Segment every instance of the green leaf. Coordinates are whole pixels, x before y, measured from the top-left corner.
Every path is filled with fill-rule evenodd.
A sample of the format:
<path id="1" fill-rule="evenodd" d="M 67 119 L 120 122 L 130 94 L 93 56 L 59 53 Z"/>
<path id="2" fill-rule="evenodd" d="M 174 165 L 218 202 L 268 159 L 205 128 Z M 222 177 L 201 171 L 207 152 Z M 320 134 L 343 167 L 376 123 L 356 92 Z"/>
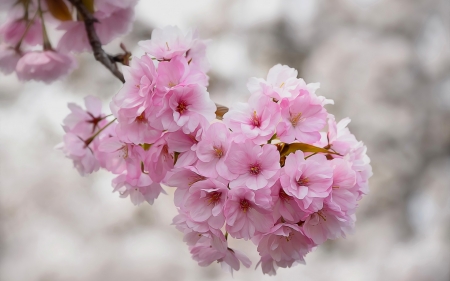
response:
<path id="1" fill-rule="evenodd" d="M 51 13 L 53 17 L 61 21 L 67 21 L 72 20 L 72 15 L 69 9 L 63 0 L 46 0 L 47 7 L 49 12 Z"/>
<path id="2" fill-rule="evenodd" d="M 333 154 L 340 155 L 337 153 L 324 148 L 314 146 L 309 144 L 301 143 L 293 143 L 291 144 L 286 144 L 281 151 L 281 156 L 286 156 L 299 150 L 304 151 L 302 152 L 320 153 Z"/>

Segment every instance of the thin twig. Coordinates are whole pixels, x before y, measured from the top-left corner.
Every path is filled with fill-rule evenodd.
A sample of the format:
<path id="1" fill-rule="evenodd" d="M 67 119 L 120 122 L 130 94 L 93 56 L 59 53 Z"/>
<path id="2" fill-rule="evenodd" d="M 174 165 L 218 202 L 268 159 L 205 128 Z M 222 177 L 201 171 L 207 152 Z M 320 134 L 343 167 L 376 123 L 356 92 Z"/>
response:
<path id="1" fill-rule="evenodd" d="M 125 81 L 124 76 L 118 68 L 115 60 L 102 49 L 102 44 L 97 34 L 94 26 L 98 21 L 90 12 L 81 0 L 68 0 L 77 10 L 83 18 L 88 38 L 94 54 L 95 59 L 104 65 L 108 69 L 110 70 L 113 75 L 119 79 L 123 84 Z"/>

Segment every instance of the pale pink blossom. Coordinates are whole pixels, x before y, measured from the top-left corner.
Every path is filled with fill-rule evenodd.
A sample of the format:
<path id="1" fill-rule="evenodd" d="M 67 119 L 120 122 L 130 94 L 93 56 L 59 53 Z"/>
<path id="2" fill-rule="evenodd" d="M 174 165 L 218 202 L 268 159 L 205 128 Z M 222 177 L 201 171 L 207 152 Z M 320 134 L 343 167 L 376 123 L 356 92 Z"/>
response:
<path id="1" fill-rule="evenodd" d="M 235 249 L 227 248 L 227 250 L 225 256 L 217 260 L 220 263 L 223 270 L 233 274 L 233 270 L 237 271 L 240 269 L 240 265 L 241 263 L 247 268 L 251 267 L 251 262 L 250 260 L 246 255 L 239 251 Z"/>
<path id="2" fill-rule="evenodd" d="M 133 18 L 134 18 L 134 6 L 137 1 L 102 1 L 96 0 L 95 5 L 96 11 L 94 12 L 94 16 L 98 21 L 94 25 L 97 34 L 102 44 L 103 45 L 107 44 L 117 37 L 126 33 L 130 30 Z M 83 21 L 64 21 L 59 24 L 57 29 L 65 32 L 59 41 L 57 49 L 63 52 L 76 52 L 91 51 L 91 47 L 88 39 Z"/>
<path id="3" fill-rule="evenodd" d="M 351 232 L 354 226 L 355 220 L 355 215 L 349 215 L 351 216 L 346 215 L 338 209 L 332 209 L 332 206 L 325 204 L 322 209 L 310 215 L 305 221 L 303 225 L 303 228 L 305 235 L 312 239 L 316 244 L 320 244 L 324 242 L 328 239 L 336 239 L 342 237 Z"/>
<path id="4" fill-rule="evenodd" d="M 2 37 L 4 42 L 14 46 L 23 38 L 23 42 L 31 46 L 33 46 L 44 43 L 43 42 L 42 25 L 40 20 L 36 18 L 37 19 L 29 20 L 33 22 L 28 22 L 23 19 L 10 19 L 6 22 L 0 27 L 0 37 Z M 30 26 L 27 28 L 28 24 Z"/>
<path id="5" fill-rule="evenodd" d="M 352 148 L 348 155 L 348 159 L 352 164 L 352 168 L 356 173 L 356 184 L 355 188 L 356 188 L 359 194 L 358 201 L 363 194 L 368 194 L 369 190 L 369 186 L 368 182 L 369 178 L 373 175 L 372 168 L 370 164 L 370 159 L 367 155 L 367 147 L 360 141 L 356 146 Z"/>
<path id="6" fill-rule="evenodd" d="M 191 29 L 185 35 L 178 27 L 172 26 L 167 26 L 162 29 L 157 28 L 152 31 L 151 40 L 140 41 L 139 44 L 142 48 L 146 52 L 152 56 L 159 60 L 169 60 L 176 56 L 183 55 L 193 46 L 194 40 L 196 40 L 196 33 L 195 35 Z"/>
<path id="7" fill-rule="evenodd" d="M 187 134 L 183 133 L 181 130 L 174 132 L 166 134 L 166 139 L 169 147 L 175 152 L 179 153 L 175 164 L 175 168 L 189 166 L 194 166 L 198 159 L 196 155 L 197 144 L 200 139 L 203 130 L 200 126 L 194 131 Z"/>
<path id="8" fill-rule="evenodd" d="M 259 146 L 248 140 L 244 143 L 232 143 L 227 156 L 225 163 L 232 174 L 234 174 L 233 178 L 228 178 L 231 180 L 230 187 L 246 186 L 251 189 L 256 190 L 273 185 L 278 178 L 280 167 L 280 155 L 275 145 L 267 145 Z"/>
<path id="9" fill-rule="evenodd" d="M 273 204 L 273 217 L 275 221 L 281 218 L 287 222 L 293 223 L 297 223 L 304 220 L 309 214 L 309 213 L 303 210 L 299 205 L 293 196 L 288 195 L 283 189 L 280 182 L 278 180 L 271 188 L 271 192 Z"/>
<path id="10" fill-rule="evenodd" d="M 169 186 L 176 187 L 174 195 L 174 202 L 175 206 L 180 207 L 183 205 L 190 187 L 197 182 L 202 181 L 208 178 L 201 174 L 193 167 L 187 166 L 189 167 L 182 167 L 173 169 L 168 173 L 166 178 L 164 179 L 163 183 Z"/>
<path id="11" fill-rule="evenodd" d="M 71 132 L 75 134 L 84 140 L 86 140 L 91 136 L 97 131 L 104 127 L 107 123 L 106 116 L 102 111 L 102 104 L 101 100 L 93 96 L 88 96 L 84 98 L 85 109 L 73 103 L 69 103 L 68 107 L 71 111 L 69 115 L 67 115 L 63 121 L 63 127 L 66 132 Z"/>
<path id="12" fill-rule="evenodd" d="M 187 59 L 183 56 L 175 56 L 169 61 L 163 61 L 159 63 L 158 68 L 158 75 L 156 85 L 159 91 L 164 92 L 164 93 L 173 88 L 177 86 L 183 86 L 192 84 L 196 84 L 205 87 L 208 85 L 208 77 L 205 73 L 201 71 L 197 71 L 189 66 Z"/>
<path id="13" fill-rule="evenodd" d="M 56 52 L 56 51 L 49 50 L 47 51 L 34 51 L 25 53 L 19 60 L 16 67 L 16 72 L 19 79 L 23 81 L 28 80 L 34 80 L 49 83 L 54 81 L 68 74 L 73 71 L 77 64 L 74 58 L 70 55 Z"/>
<path id="14" fill-rule="evenodd" d="M 209 98 L 209 94 L 204 87 L 196 85 L 189 85 L 187 86 L 174 88 L 167 93 L 165 107 L 159 115 L 164 129 L 172 132 L 181 128 L 184 133 L 189 133 L 194 131 L 197 127 L 202 125 L 205 126 L 215 118 L 216 107 L 213 101 Z"/>
<path id="15" fill-rule="evenodd" d="M 317 143 L 323 147 L 327 146 L 336 152 L 342 155 L 346 155 L 350 150 L 353 147 L 358 144 L 358 142 L 353 134 L 351 134 L 347 126 L 351 122 L 350 118 L 345 118 L 340 121 L 337 124 L 333 115 L 329 114 L 328 117 L 328 134 L 322 133 L 321 141 Z"/>
<path id="16" fill-rule="evenodd" d="M 226 222 L 226 229 L 231 236 L 235 238 L 242 238 L 246 240 L 253 238 L 257 234 L 267 232 L 272 227 L 274 222 L 271 212 L 271 202 L 270 189 L 252 190 L 245 187 L 238 187 L 230 190 L 228 194 L 228 199 L 225 204 L 224 211 Z"/>
<path id="17" fill-rule="evenodd" d="M 298 71 L 285 65 L 277 64 L 270 69 L 267 76 L 267 80 L 259 78 L 252 78 L 248 81 L 247 86 L 249 90 L 252 94 L 265 95 L 276 100 L 280 100 L 284 98 L 295 98 L 299 93 L 302 89 L 306 89 L 306 83 L 301 79 L 297 78 Z"/>
<path id="18" fill-rule="evenodd" d="M 239 103 L 234 107 L 233 107 L 224 115 L 223 122 L 232 130 L 234 141 L 239 142 L 243 142 L 247 140 L 251 140 L 256 144 L 262 144 L 267 142 L 275 133 L 276 127 L 280 120 L 280 112 L 279 105 L 274 102 L 269 98 L 265 96 L 252 96 L 247 103 Z"/>
<path id="19" fill-rule="evenodd" d="M 95 157 L 93 150 L 95 143 L 92 143 L 88 148 L 85 142 L 76 135 L 72 133 L 68 132 L 63 137 L 63 143 L 59 144 L 56 148 L 62 149 L 63 153 L 69 158 L 73 161 L 75 168 L 77 169 L 81 176 L 97 171 L 100 167 L 98 160 Z"/>
<path id="20" fill-rule="evenodd" d="M 144 166 L 151 178 L 155 182 L 161 182 L 169 171 L 174 168 L 174 158 L 173 151 L 169 151 L 169 147 L 167 143 L 166 137 L 164 134 L 161 138 L 151 145 L 151 146 L 144 161 Z"/>
<path id="21" fill-rule="evenodd" d="M 276 267 L 281 267 L 283 268 L 290 267 L 296 263 L 305 264 L 304 256 L 311 251 L 315 245 L 311 239 L 305 236 L 301 228 L 295 224 L 291 224 L 281 223 L 283 224 L 278 224 L 272 227 L 267 233 L 263 234 L 259 240 L 257 249 L 261 257 L 262 268 L 264 274 L 275 275 L 276 271 L 275 272 Z"/>
<path id="22" fill-rule="evenodd" d="M 294 100 L 290 101 L 285 99 L 280 102 L 282 120 L 277 127 L 277 135 L 282 142 L 291 143 L 296 140 L 300 142 L 311 144 L 321 139 L 319 131 L 326 125 L 326 121 L 327 113 L 323 106 L 319 104 L 313 103 L 310 96 L 307 94 L 296 97 Z"/>
<path id="23" fill-rule="evenodd" d="M 196 150 L 196 155 L 198 159 L 196 166 L 203 174 L 209 177 L 217 178 L 219 175 L 224 178 L 230 178 L 234 177 L 230 173 L 225 161 L 228 153 L 231 142 L 230 131 L 223 123 L 213 123 L 203 133 L 200 141 L 198 142 Z"/>
<path id="24" fill-rule="evenodd" d="M 356 173 L 352 170 L 351 163 L 343 159 L 334 159 L 329 162 L 333 169 L 333 179 L 331 196 L 328 204 L 333 206 L 335 208 L 344 212 L 347 214 L 353 213 L 356 208 L 356 202 L 358 197 L 358 193 L 355 189 L 356 179 Z"/>
<path id="25" fill-rule="evenodd" d="M 308 209 L 313 201 L 315 199 L 319 199 L 319 207 L 324 197 L 325 199 L 331 193 L 333 177 L 333 170 L 324 155 L 315 155 L 305 160 L 304 155 L 302 151 L 297 151 L 288 155 L 285 162 L 280 179 L 281 184 L 285 193 L 298 199 L 299 199 L 304 209 Z"/>
<path id="26" fill-rule="evenodd" d="M 225 219 L 223 211 L 224 205 L 227 199 L 228 189 L 224 183 L 211 179 L 206 179 L 208 180 L 199 181 L 193 184 L 189 189 L 181 209 L 195 222 L 207 224 L 210 228 L 219 229 L 223 226 Z"/>
<path id="27" fill-rule="evenodd" d="M 17 64 L 21 57 L 21 56 L 14 48 L 10 47 L 5 44 L 0 44 L 0 71 L 7 75 L 10 74 L 15 71 Z"/>
<path id="28" fill-rule="evenodd" d="M 112 185 L 114 188 L 114 192 L 119 192 L 122 198 L 130 197 L 131 202 L 135 205 L 138 205 L 145 201 L 149 203 L 149 204 L 153 204 L 154 200 L 158 198 L 161 193 L 165 193 L 160 184 L 152 181 L 148 175 L 141 173 L 138 178 L 130 182 L 128 174 L 122 174 L 117 177 L 112 181 Z"/>

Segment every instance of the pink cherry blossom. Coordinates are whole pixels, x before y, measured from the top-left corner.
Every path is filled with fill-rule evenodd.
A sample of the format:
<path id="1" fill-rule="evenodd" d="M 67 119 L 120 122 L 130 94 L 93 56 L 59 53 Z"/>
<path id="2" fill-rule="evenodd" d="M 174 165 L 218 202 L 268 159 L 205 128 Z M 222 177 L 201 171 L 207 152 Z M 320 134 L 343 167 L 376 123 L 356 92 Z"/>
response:
<path id="1" fill-rule="evenodd" d="M 255 234 L 267 232 L 272 227 L 274 223 L 271 212 L 271 202 L 270 191 L 269 189 L 253 190 L 243 187 L 238 187 L 230 190 L 228 194 L 228 199 L 225 204 L 224 211 L 226 219 L 226 229 L 231 236 L 235 238 L 242 238 L 246 240 L 252 238 Z"/>
<path id="2" fill-rule="evenodd" d="M 97 131 L 105 126 L 108 121 L 106 119 L 106 115 L 102 111 L 102 102 L 97 98 L 93 96 L 88 96 L 84 98 L 85 109 L 73 103 L 69 103 L 68 106 L 71 112 L 63 121 L 63 127 L 66 132 L 71 132 L 83 139 L 86 140 L 91 136 Z"/>
<path id="3" fill-rule="evenodd" d="M 182 208 L 185 213 L 187 213 L 192 220 L 199 223 L 206 223 L 212 228 L 219 229 L 223 226 L 225 219 L 223 212 L 223 208 L 226 200 L 227 199 L 228 189 L 223 183 L 212 179 L 207 179 L 207 180 L 196 182 L 190 188 L 187 194 Z"/>
<path id="4" fill-rule="evenodd" d="M 163 61 L 159 63 L 158 68 L 158 76 L 156 85 L 159 91 L 166 92 L 172 88 L 178 86 L 183 86 L 192 84 L 196 84 L 205 87 L 208 85 L 208 76 L 204 72 L 191 69 L 186 58 L 183 56 L 175 56 L 169 61 Z"/>
<path id="5" fill-rule="evenodd" d="M 15 46 L 23 37 L 23 42 L 31 46 L 33 46 L 44 43 L 43 42 L 42 25 L 40 20 L 36 18 L 31 21 L 33 22 L 27 22 L 26 20 L 13 18 L 4 23 L 0 28 L 0 35 L 3 39 L 3 42 L 10 44 L 11 46 Z M 27 28 L 28 24 L 30 26 Z"/>
<path id="6" fill-rule="evenodd" d="M 277 135 L 282 142 L 291 143 L 295 140 L 306 143 L 312 144 L 320 139 L 320 135 L 319 131 L 325 126 L 327 114 L 322 105 L 313 103 L 310 96 L 307 94 L 298 97 L 291 101 L 285 99 L 280 102 L 282 120 L 277 127 Z"/>
<path id="7" fill-rule="evenodd" d="M 224 257 L 218 259 L 219 264 L 220 263 L 223 270 L 233 274 L 233 270 L 237 271 L 240 269 L 240 265 L 241 263 L 247 268 L 251 267 L 251 262 L 250 260 L 246 255 L 239 251 L 235 249 L 227 248 L 227 250 Z"/>
<path id="8" fill-rule="evenodd" d="M 342 237 L 345 237 L 346 234 L 351 232 L 354 226 L 355 220 L 354 215 L 348 216 L 336 209 L 332 209 L 330 205 L 329 207 L 326 203 L 322 209 L 310 215 L 305 221 L 303 225 L 303 228 L 305 235 L 312 239 L 316 244 L 320 244 L 324 242 L 328 239 L 334 239 Z"/>
<path id="9" fill-rule="evenodd" d="M 350 118 L 345 118 L 340 121 L 337 124 L 333 115 L 329 114 L 328 117 L 328 134 L 322 133 L 322 137 L 319 143 L 320 146 L 329 146 L 332 150 L 337 152 L 342 155 L 346 155 L 350 150 L 354 146 L 358 144 L 358 142 L 353 134 L 352 135 L 347 127 L 350 122 Z"/>
<path id="10" fill-rule="evenodd" d="M 267 142 L 275 133 L 275 129 L 280 119 L 280 110 L 278 105 L 269 98 L 265 96 L 252 96 L 247 103 L 239 103 L 234 107 L 233 107 L 224 115 L 223 120 L 224 122 L 233 132 L 234 141 L 239 142 L 243 142 L 248 139 L 252 140 L 256 144 L 262 144 Z"/>
<path id="11" fill-rule="evenodd" d="M 230 178 L 234 177 L 230 173 L 225 161 L 231 143 L 230 132 L 226 126 L 222 123 L 213 123 L 203 134 L 200 141 L 198 142 L 196 152 L 198 159 L 196 166 L 203 174 L 209 177 L 216 178 L 219 176 L 226 178 Z"/>
<path id="12" fill-rule="evenodd" d="M 151 178 L 155 182 L 162 182 L 166 175 L 174 166 L 174 158 L 173 151 L 169 151 L 169 147 L 167 143 L 166 137 L 164 134 L 159 140 L 152 144 L 147 154 L 146 159 L 144 159 L 144 166 Z"/>
<path id="13" fill-rule="evenodd" d="M 112 184 L 114 188 L 114 192 L 119 192 L 122 198 L 130 197 L 131 202 L 135 205 L 139 205 L 146 200 L 149 204 L 153 204 L 154 200 L 158 198 L 161 193 L 165 193 L 160 184 L 152 181 L 148 175 L 141 173 L 138 179 L 134 180 L 131 183 L 127 174 L 122 174 L 117 177 L 113 179 Z"/>
<path id="14" fill-rule="evenodd" d="M 0 44 L 0 71 L 7 75 L 10 74 L 15 71 L 17 64 L 21 57 L 21 56 L 14 48 L 10 47 L 5 44 Z"/>
<path id="15" fill-rule="evenodd" d="M 301 228 L 294 224 L 278 224 L 274 226 L 266 233 L 261 236 L 258 245 L 258 251 L 261 257 L 262 268 L 264 274 L 275 275 L 275 267 L 284 267 L 282 268 L 290 267 L 295 263 L 305 263 L 304 256 L 311 251 L 311 250 L 315 245 L 311 239 L 305 236 Z"/>
<path id="16" fill-rule="evenodd" d="M 274 145 L 266 145 L 262 146 L 256 145 L 248 139 L 245 143 L 232 143 L 225 162 L 230 172 L 236 176 L 228 179 L 233 180 L 229 183 L 231 188 L 239 186 L 246 186 L 251 189 L 256 190 L 273 185 L 278 178 L 280 167 L 279 161 L 280 159 L 280 155 L 277 149 Z"/>
<path id="17" fill-rule="evenodd" d="M 352 164 L 352 168 L 356 173 L 356 187 L 359 194 L 358 201 L 362 195 L 368 194 L 369 190 L 368 179 L 373 175 L 372 168 L 370 164 L 370 159 L 367 155 L 367 147 L 360 141 L 356 146 L 352 148 L 348 155 L 348 159 Z"/>
<path id="18" fill-rule="evenodd" d="M 189 85 L 187 86 L 174 88 L 167 93 L 166 102 L 165 107 L 159 115 L 164 129 L 170 132 L 175 131 L 181 128 L 185 134 L 192 132 L 200 125 L 205 125 L 213 120 L 215 116 L 216 107 L 213 101 L 209 98 L 209 94 L 204 87 L 196 85 Z"/>
<path id="19" fill-rule="evenodd" d="M 16 67 L 16 72 L 19 79 L 23 81 L 26 80 L 34 80 L 49 83 L 54 81 L 70 73 L 76 66 L 76 62 L 72 56 L 54 51 L 49 50 L 40 52 L 36 51 L 25 53 L 19 60 Z"/>
<path id="20" fill-rule="evenodd" d="M 277 181 L 271 188 L 271 192 L 273 204 L 273 217 L 276 222 L 279 218 L 283 218 L 284 221 L 292 223 L 297 223 L 304 220 L 309 214 L 309 213 L 301 209 L 294 197 L 286 194 L 279 181 Z"/>
<path id="21" fill-rule="evenodd" d="M 100 167 L 98 160 L 95 157 L 92 148 L 95 144 L 94 142 L 90 147 L 86 147 L 86 143 L 82 140 L 76 135 L 70 132 L 63 135 L 63 143 L 59 144 L 56 148 L 62 149 L 65 155 L 72 160 L 76 169 L 77 169 L 81 176 L 97 171 Z"/>
<path id="22" fill-rule="evenodd" d="M 249 91 L 254 94 L 265 95 L 276 100 L 280 100 L 284 98 L 295 98 L 299 93 L 301 89 L 306 89 L 306 83 L 301 79 L 297 78 L 298 71 L 285 65 L 277 64 L 269 70 L 266 80 L 258 78 L 251 78 L 247 84 Z"/>
<path id="23" fill-rule="evenodd" d="M 191 30 L 184 34 L 178 27 L 172 26 L 167 26 L 162 29 L 156 28 L 152 32 L 151 40 L 142 41 L 138 43 L 142 48 L 146 52 L 152 56 L 159 60 L 169 60 L 176 56 L 183 55 L 192 47 L 195 39 L 194 34 Z"/>
<path id="24" fill-rule="evenodd" d="M 334 159 L 330 161 L 330 164 L 333 168 L 333 176 L 332 191 L 329 204 L 335 206 L 333 207 L 337 209 L 349 214 L 353 213 L 356 208 L 356 202 L 358 197 L 358 193 L 354 187 L 356 183 L 356 173 L 351 169 L 351 164 L 343 159 Z"/>
<path id="25" fill-rule="evenodd" d="M 168 145 L 171 149 L 179 154 L 176 161 L 175 168 L 187 166 L 194 166 L 198 159 L 196 155 L 197 144 L 199 140 L 203 130 L 201 127 L 197 127 L 197 128 L 194 132 L 187 134 L 183 133 L 181 130 L 176 132 L 168 133 L 166 138 Z"/>
<path id="26" fill-rule="evenodd" d="M 305 160 L 304 155 L 302 151 L 297 151 L 287 156 L 280 180 L 282 186 L 285 193 L 302 201 L 298 201 L 303 204 L 303 208 L 308 209 L 315 198 L 319 199 L 319 206 L 322 199 L 328 197 L 332 188 L 333 170 L 324 155 L 315 155 Z"/>

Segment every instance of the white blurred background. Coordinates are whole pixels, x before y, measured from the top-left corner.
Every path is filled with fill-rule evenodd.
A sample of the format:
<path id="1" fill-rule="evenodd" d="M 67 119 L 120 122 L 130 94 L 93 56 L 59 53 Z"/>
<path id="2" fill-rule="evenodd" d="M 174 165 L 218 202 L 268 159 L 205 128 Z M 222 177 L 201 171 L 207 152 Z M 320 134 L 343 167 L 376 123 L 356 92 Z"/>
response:
<path id="1" fill-rule="evenodd" d="M 280 269 L 275 277 L 263 276 L 259 268 L 242 269 L 234 274 L 234 280 L 355 280 L 450 281 L 450 0 L 436 0 L 205 0 L 141 0 L 136 9 L 137 18 L 131 34 L 110 44 L 107 49 L 113 53 L 119 52 L 118 43 L 123 42 L 136 53 L 137 41 L 150 38 L 152 28 L 175 24 L 183 29 L 198 28 L 202 38 L 212 39 L 208 55 L 212 65 L 209 91 L 214 101 L 226 105 L 247 99 L 246 81 L 250 76 L 265 77 L 270 67 L 279 62 L 297 68 L 306 82 L 321 82 L 320 94 L 335 100 L 336 105 L 326 107 L 340 119 L 347 116 L 353 120 L 349 127 L 355 135 L 366 143 L 374 170 L 370 194 L 360 202 L 355 233 L 345 239 L 327 242 L 306 257 L 307 264 L 288 269 Z M 176 212 L 172 202 L 172 189 L 152 206 L 145 204 L 135 208 L 128 199 L 120 199 L 110 186 L 111 175 L 102 172 L 83 178 L 54 146 L 61 141 L 63 131 L 60 124 L 69 111 L 66 106 L 68 102 L 82 103 L 84 95 L 94 95 L 102 98 L 106 109 L 111 98 L 122 84 L 89 55 L 78 56 L 80 68 L 65 80 L 48 86 L 40 83 L 20 83 L 15 76 L 0 76 L 0 281 L 119 280 L 231 280 L 231 276 L 215 264 L 203 269 L 192 260 L 179 232 L 170 223 Z M 256 264 L 258 257 L 254 245 L 232 241 L 233 245 L 245 251 Z"/>

